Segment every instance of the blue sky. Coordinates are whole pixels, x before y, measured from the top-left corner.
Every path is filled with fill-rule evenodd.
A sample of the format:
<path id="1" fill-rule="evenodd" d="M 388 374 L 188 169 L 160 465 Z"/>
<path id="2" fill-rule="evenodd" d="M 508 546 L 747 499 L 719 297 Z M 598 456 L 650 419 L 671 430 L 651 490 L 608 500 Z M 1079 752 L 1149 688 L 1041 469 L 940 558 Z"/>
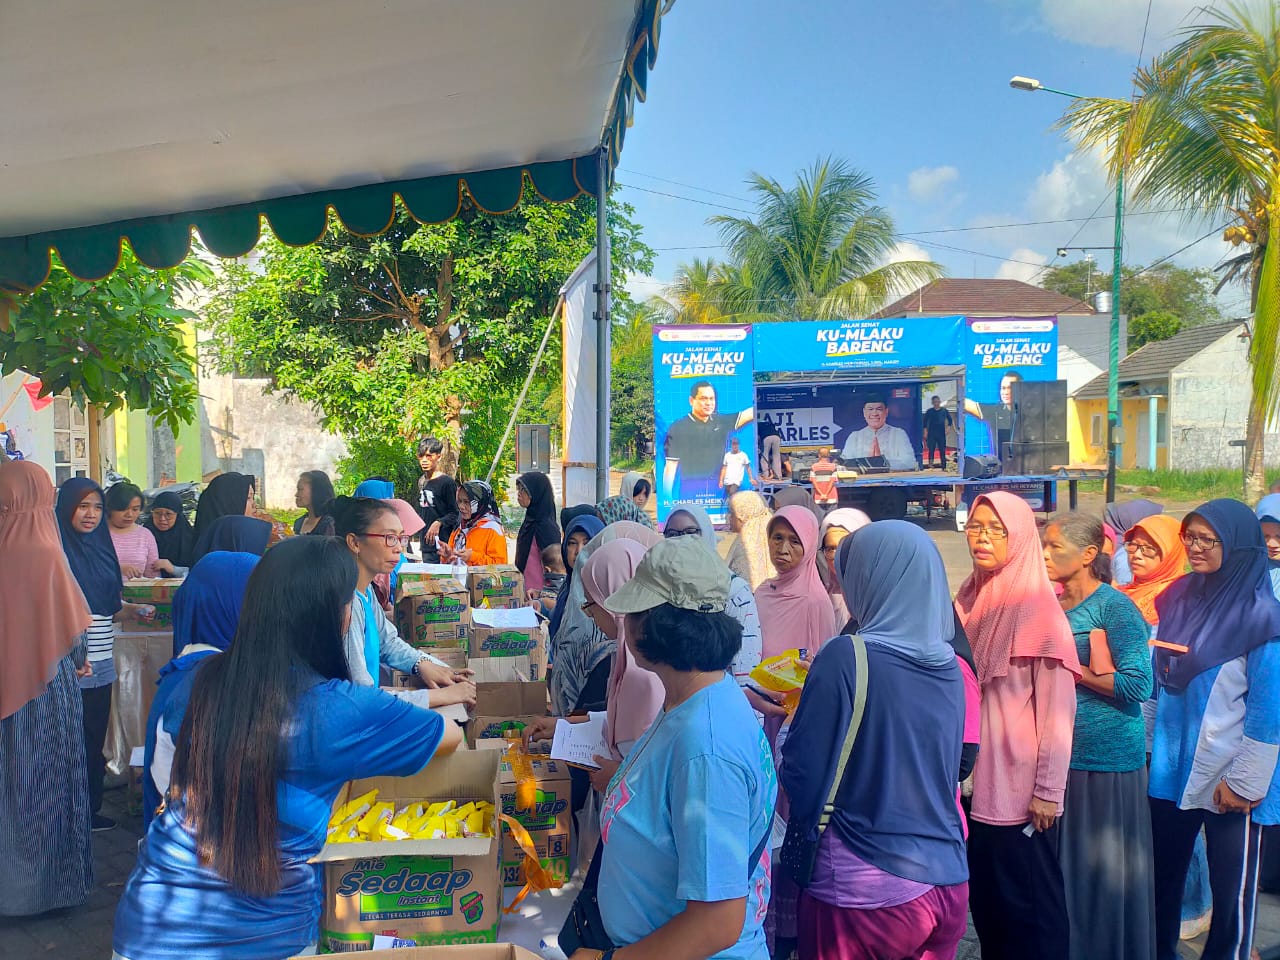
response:
<path id="1" fill-rule="evenodd" d="M 624 199 L 634 205 L 647 242 L 658 250 L 653 276 L 628 284 L 634 295 L 654 294 L 685 259 L 720 255 L 717 231 L 703 222 L 714 213 L 751 210 L 745 179 L 753 170 L 787 183 L 818 157 L 832 153 L 870 174 L 904 237 L 903 258 L 931 257 L 953 276 L 1033 278 L 1061 245 L 1111 245 L 1113 197 L 1096 157 L 1078 155 L 1052 127 L 1068 101 L 1050 94 L 1013 91 L 1007 83 L 1014 74 L 1033 76 L 1050 86 L 1086 95 L 1126 96 L 1139 53 L 1149 0 L 909 0 L 897 4 L 846 0 L 679 0 L 666 18 L 657 68 L 627 138 L 617 176 Z M 1180 216 L 1138 215 L 1126 227 L 1125 262 L 1149 263 L 1206 234 L 1216 223 L 1184 222 Z M 1194 0 L 1152 0 L 1143 61 L 1174 42 L 1176 29 L 1196 14 Z M 1186 266 L 1213 265 L 1228 248 L 1213 236 L 1174 258 Z M 941 233 L 926 232 L 1045 220 L 1073 222 Z M 1242 291 L 1223 291 L 1222 308 L 1241 312 Z M 1094 253 L 1109 265 L 1110 250 Z"/>

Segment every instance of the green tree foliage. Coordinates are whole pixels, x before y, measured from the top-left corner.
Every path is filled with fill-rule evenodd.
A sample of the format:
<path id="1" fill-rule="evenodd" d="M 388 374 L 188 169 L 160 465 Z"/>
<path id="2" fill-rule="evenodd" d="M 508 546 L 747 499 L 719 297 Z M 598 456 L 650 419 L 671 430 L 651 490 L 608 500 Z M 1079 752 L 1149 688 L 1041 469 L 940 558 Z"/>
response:
<path id="1" fill-rule="evenodd" d="M 1133 99 L 1086 98 L 1075 101 L 1061 122 L 1082 149 L 1105 150 L 1113 179 L 1122 171 L 1135 203 L 1173 207 L 1216 220 L 1231 218 L 1223 238 L 1244 249 L 1229 265 L 1224 278 L 1248 283 L 1254 308 L 1250 354 L 1253 382 L 1246 437 L 1246 499 L 1253 503 L 1266 490 L 1263 464 L 1265 427 L 1280 413 L 1280 245 L 1268 244 L 1270 225 L 1280 202 L 1280 4 L 1257 0 L 1205 6 L 1197 23 L 1183 31 L 1181 41 L 1135 73 Z"/>
<path id="2" fill-rule="evenodd" d="M 481 211 L 465 193 L 460 217 L 440 225 L 420 225 L 401 210 L 385 235 L 358 238 L 333 221 L 319 244 L 295 250 L 273 240 L 260 245 L 257 262 L 230 267 L 209 312 L 211 356 L 220 370 L 261 372 L 276 388 L 318 405 L 328 428 L 343 435 L 352 446 L 351 468 L 394 477 L 404 463 L 391 452 L 408 447 L 414 437 L 432 433 L 449 443 L 463 477 L 485 475 L 565 280 L 595 245 L 594 200 L 585 197 L 568 204 L 545 203 L 527 187 L 524 201 L 511 213 L 495 215 Z M 614 203 L 610 209 L 614 290 L 619 292 L 625 272 L 650 270 L 652 254 L 641 241 L 629 207 Z M 558 414 L 559 333 L 556 329 L 524 410 Z"/>
<path id="3" fill-rule="evenodd" d="M 1125 264 L 1121 276 L 1121 312 L 1131 318 L 1129 345 L 1130 351 L 1153 339 L 1165 339 L 1179 330 L 1223 320 L 1214 295 L 1215 278 L 1212 270 L 1192 269 L 1165 263 L 1151 268 Z M 1111 289 L 1112 277 L 1111 272 L 1099 273 L 1095 264 L 1082 260 L 1052 268 L 1046 272 L 1042 284 L 1045 288 L 1088 303 L 1095 292 Z M 1169 313 L 1176 317 L 1180 324 L 1165 336 L 1149 336 L 1141 342 L 1135 342 L 1133 320 L 1150 312 Z M 1160 329 L 1170 329 L 1165 323 Z"/>
<path id="4" fill-rule="evenodd" d="M 899 240 L 892 216 L 878 204 L 872 179 L 839 159 L 819 159 L 790 186 L 756 173 L 747 181 L 756 201 L 756 213 L 751 217 L 716 216 L 707 221 L 719 227 L 729 255 L 728 262 L 696 261 L 682 268 L 662 304 L 670 318 L 680 322 L 747 322 L 765 320 L 828 319 L 865 316 L 893 296 L 941 276 L 941 267 L 930 261 L 888 262 Z"/>
<path id="5" fill-rule="evenodd" d="M 213 277 L 210 269 L 198 259 L 192 257 L 175 269 L 156 271 L 143 266 L 126 248 L 116 271 L 103 280 L 91 282 L 72 277 L 55 257 L 48 281 L 32 293 L 19 297 L 7 325 L 0 323 L 0 372 L 8 374 L 19 368 L 41 379 L 41 396 L 69 391 L 77 404 L 92 403 L 109 413 L 124 407 L 145 411 L 175 431 L 181 422 L 192 423 L 197 413 L 198 395 L 194 357 L 188 348 L 182 324 L 196 315 L 178 304 Z"/>
<path id="6" fill-rule="evenodd" d="M 1131 319 L 1129 323 L 1129 348 L 1131 352 L 1150 342 L 1166 340 L 1177 334 L 1184 326 L 1182 319 L 1174 312 L 1162 310 L 1152 310 Z"/>

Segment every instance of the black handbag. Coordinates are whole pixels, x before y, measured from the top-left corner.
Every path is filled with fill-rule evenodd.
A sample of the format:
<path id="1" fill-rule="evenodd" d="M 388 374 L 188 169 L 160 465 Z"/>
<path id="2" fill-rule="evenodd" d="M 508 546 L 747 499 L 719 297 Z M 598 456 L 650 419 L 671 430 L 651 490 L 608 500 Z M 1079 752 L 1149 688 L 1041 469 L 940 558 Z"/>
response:
<path id="1" fill-rule="evenodd" d="M 805 889 L 811 881 L 819 843 L 834 811 L 834 802 L 843 780 L 849 758 L 860 727 L 865 709 L 867 686 L 867 654 L 865 644 L 859 635 L 850 636 L 855 656 L 855 696 L 851 720 L 844 740 L 828 796 L 818 819 L 816 836 L 811 838 L 808 826 L 801 826 L 794 817 L 788 822 L 782 846 L 779 853 L 779 861 L 798 886 Z"/>
<path id="2" fill-rule="evenodd" d="M 601 865 L 601 857 L 604 845 L 602 840 L 597 846 L 580 891 L 558 936 L 558 947 L 568 957 L 572 957 L 575 951 L 583 949 L 605 952 L 615 947 L 605 930 L 598 902 L 598 882 Z M 748 861 L 748 880 L 760 861 L 771 834 L 768 830 Z"/>

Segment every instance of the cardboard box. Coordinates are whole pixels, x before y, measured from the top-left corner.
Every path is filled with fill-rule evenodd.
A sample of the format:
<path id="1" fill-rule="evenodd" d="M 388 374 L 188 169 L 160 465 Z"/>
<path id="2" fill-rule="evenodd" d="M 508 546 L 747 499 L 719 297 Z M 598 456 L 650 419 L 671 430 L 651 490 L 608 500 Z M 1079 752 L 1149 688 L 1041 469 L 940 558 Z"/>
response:
<path id="1" fill-rule="evenodd" d="M 464 647 L 436 647 L 430 649 L 431 655 L 444 662 L 449 668 L 460 671 L 468 667 L 468 650 Z M 385 671 L 384 682 L 379 685 L 397 688 L 420 688 L 424 686 L 415 675 L 383 666 L 381 670 Z"/>
<path id="2" fill-rule="evenodd" d="M 500 868 L 500 837 L 424 841 L 414 840 L 325 845 L 314 860 L 324 864 L 325 894 L 319 948 L 333 952 L 373 949 L 374 936 L 388 936 L 427 945 L 495 943 L 503 904 Z M 347 783 L 335 802 L 335 809 L 352 797 L 377 787 L 381 798 L 396 801 L 489 800 L 502 809 L 496 781 L 501 754 L 488 750 L 459 752 L 433 760 L 419 775 L 403 778 L 374 778 Z"/>
<path id="3" fill-rule="evenodd" d="M 371 954 L 373 958 L 382 957 L 386 960 L 542 960 L 539 956 L 517 945 L 508 943 L 461 946 L 410 947 L 396 948 L 394 954 L 389 952 L 390 948 L 376 950 Z"/>
<path id="4" fill-rule="evenodd" d="M 467 567 L 442 564 L 404 563 L 397 572 L 397 583 L 395 599 L 398 601 L 406 597 L 423 595 L 432 591 L 430 584 L 434 581 L 449 580 L 464 584 L 467 577 Z"/>
<path id="5" fill-rule="evenodd" d="M 130 633 L 143 633 L 172 632 L 172 604 L 174 595 L 183 583 L 183 579 L 163 578 L 149 578 L 124 581 L 122 588 L 122 598 L 127 602 L 138 604 L 148 604 L 156 607 L 156 617 L 150 621 L 129 621 L 126 625 Z"/>
<path id="6" fill-rule="evenodd" d="M 424 648 L 465 646 L 471 624 L 469 594 L 459 581 L 446 578 L 420 581 L 417 585 L 422 592 L 403 597 L 396 605 L 396 626 L 402 638 L 413 646 Z"/>
<path id="7" fill-rule="evenodd" d="M 472 606 L 476 608 L 509 609 L 524 607 L 526 603 L 523 576 L 515 566 L 504 564 L 467 568 L 467 585 L 471 598 Z"/>
<path id="8" fill-rule="evenodd" d="M 495 610 L 473 609 L 471 621 L 470 654 L 471 659 L 494 658 L 527 657 L 529 661 L 529 679 L 534 680 L 546 680 L 547 650 L 546 634 L 532 608 L 524 607 L 517 609 L 499 609 Z"/>
<path id="9" fill-rule="evenodd" d="M 484 746 L 483 740 L 503 741 L 508 733 L 521 736 L 525 727 L 546 715 L 545 710 L 537 714 L 518 716 L 501 716 L 497 717 L 474 714 L 468 727 L 468 742 L 478 749 Z M 490 744 L 494 746 L 505 746 L 504 742 Z"/>
<path id="10" fill-rule="evenodd" d="M 473 715 L 491 717 L 537 715 L 545 714 L 548 706 L 546 680 L 528 680 L 532 666 L 527 656 L 504 658 L 483 658 L 469 659 L 468 665 L 474 672 L 473 678 L 477 687 L 477 697 Z"/>
<path id="11" fill-rule="evenodd" d="M 530 759 L 537 784 L 536 801 L 533 810 L 516 811 L 515 806 L 515 777 L 510 765 L 504 759 L 500 766 L 499 779 L 502 804 L 501 811 L 515 818 L 530 832 L 540 862 L 552 875 L 563 883 L 570 879 L 571 782 L 569 768 L 564 762 L 545 757 L 535 757 Z M 503 883 L 507 886 L 521 886 L 525 883 L 524 854 L 510 833 L 510 829 L 504 822 L 501 826 L 502 864 Z"/>

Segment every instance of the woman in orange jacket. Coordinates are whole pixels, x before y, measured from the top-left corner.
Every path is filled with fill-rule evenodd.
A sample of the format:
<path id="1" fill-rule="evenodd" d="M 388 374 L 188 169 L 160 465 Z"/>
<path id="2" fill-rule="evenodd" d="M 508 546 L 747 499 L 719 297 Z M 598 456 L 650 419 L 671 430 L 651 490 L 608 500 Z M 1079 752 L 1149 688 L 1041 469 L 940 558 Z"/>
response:
<path id="1" fill-rule="evenodd" d="M 508 563 L 506 535 L 500 519 L 493 491 L 487 483 L 480 481 L 471 481 L 458 485 L 457 502 L 460 521 L 458 527 L 451 535 L 447 545 L 441 552 L 441 563 L 451 563 L 457 560 L 471 566 L 479 566 Z"/>

